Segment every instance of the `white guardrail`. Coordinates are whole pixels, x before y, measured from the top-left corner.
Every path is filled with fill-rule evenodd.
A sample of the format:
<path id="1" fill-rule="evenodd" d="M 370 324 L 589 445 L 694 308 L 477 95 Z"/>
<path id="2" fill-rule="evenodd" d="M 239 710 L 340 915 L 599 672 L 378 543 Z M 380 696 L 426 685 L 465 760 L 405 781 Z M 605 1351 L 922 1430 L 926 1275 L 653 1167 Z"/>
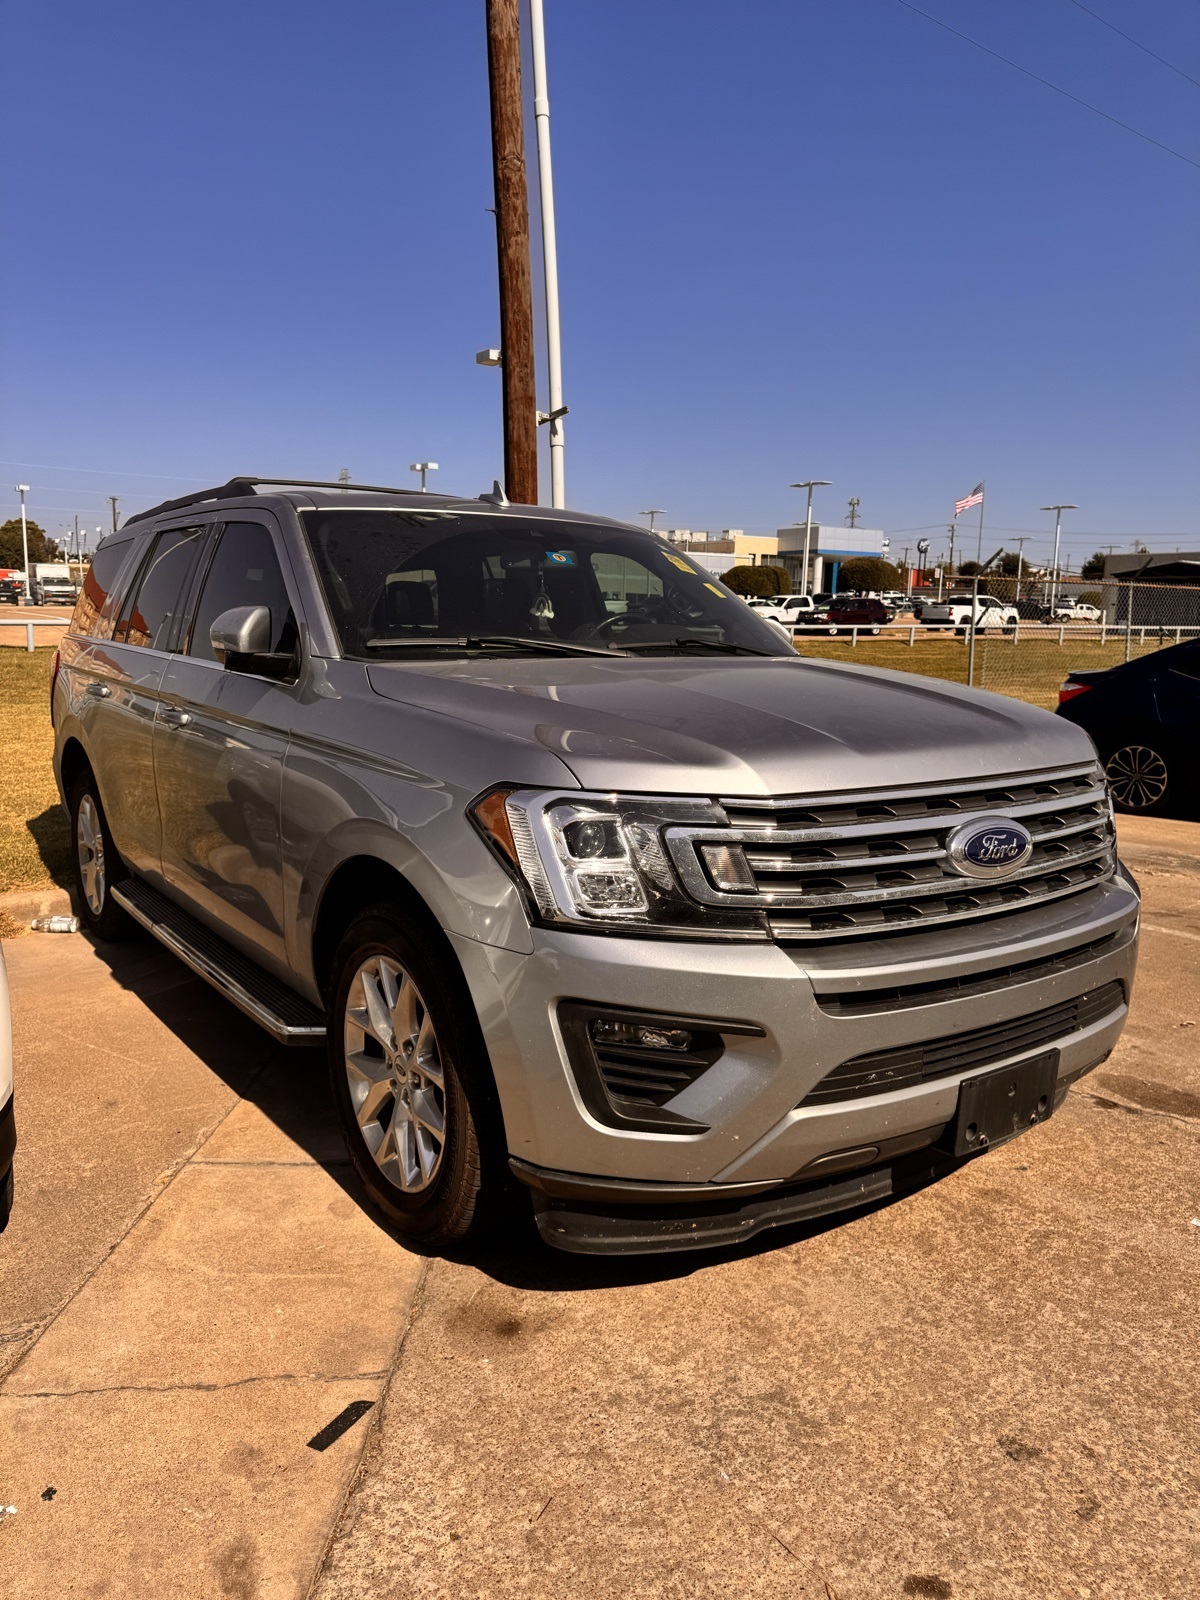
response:
<path id="1" fill-rule="evenodd" d="M 71 618 L 39 618 L 31 619 L 23 617 L 18 614 L 10 621 L 0 614 L 0 631 L 9 628 L 25 627 L 26 633 L 25 649 L 29 652 L 35 651 L 35 640 L 34 629 L 38 627 L 55 627 L 65 630 L 69 625 Z"/>
<path id="2" fill-rule="evenodd" d="M 1128 627 L 1124 624 L 1062 623 L 1056 625 L 1031 622 L 1012 627 L 978 627 L 977 636 L 1010 641 L 1014 644 L 1032 641 L 1065 643 L 1092 640 L 1102 644 L 1131 640 L 1142 648 L 1149 641 L 1161 647 L 1200 634 L 1200 625 L 1181 626 L 1150 624 Z M 918 637 L 947 640 L 960 639 L 965 643 L 970 635 L 970 625 L 908 623 L 841 625 L 835 629 L 832 624 L 799 624 L 789 629 L 793 641 L 850 638 L 851 646 L 856 648 L 860 634 L 869 638 L 902 636 L 908 647 L 914 647 Z"/>

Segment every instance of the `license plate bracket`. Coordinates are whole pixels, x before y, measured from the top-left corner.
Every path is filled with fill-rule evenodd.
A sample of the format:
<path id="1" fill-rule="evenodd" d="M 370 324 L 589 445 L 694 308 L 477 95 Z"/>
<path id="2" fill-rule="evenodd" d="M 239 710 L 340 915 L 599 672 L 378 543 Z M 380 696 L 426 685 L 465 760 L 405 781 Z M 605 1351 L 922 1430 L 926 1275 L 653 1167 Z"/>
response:
<path id="1" fill-rule="evenodd" d="M 950 1129 L 953 1154 L 959 1157 L 979 1152 L 1005 1142 L 1038 1123 L 1046 1120 L 1052 1115 L 1060 1052 L 1051 1049 L 1031 1059 L 996 1069 L 964 1081 L 960 1086 L 957 1113 Z"/>

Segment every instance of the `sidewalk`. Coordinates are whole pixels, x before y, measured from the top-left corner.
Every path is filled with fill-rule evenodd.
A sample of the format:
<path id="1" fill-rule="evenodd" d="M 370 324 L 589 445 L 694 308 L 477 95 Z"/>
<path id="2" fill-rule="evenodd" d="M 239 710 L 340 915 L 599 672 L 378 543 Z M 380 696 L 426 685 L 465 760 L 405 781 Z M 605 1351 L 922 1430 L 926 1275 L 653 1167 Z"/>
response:
<path id="1" fill-rule="evenodd" d="M 32 936 L 7 945 L 16 1032 L 21 1153 L 16 1211 L 0 1250 L 8 1375 L 0 1395 L 0 1501 L 17 1509 L 0 1517 L 0 1594 L 7 1600 L 41 1600 L 65 1595 L 298 1597 L 307 1592 L 374 1417 L 371 1411 L 321 1451 L 307 1444 L 352 1403 L 379 1401 L 424 1264 L 394 1243 L 362 1210 L 322 1101 L 321 1062 L 280 1051 L 162 951 L 145 941 L 113 951 L 115 972 L 81 936 Z"/>
<path id="2" fill-rule="evenodd" d="M 556 1255 L 526 1238 L 466 1261 L 423 1260 L 405 1251 L 363 1211 L 332 1122 L 318 1056 L 281 1050 L 151 941 L 96 948 L 81 936 L 31 935 L 6 943 L 17 1038 L 18 1189 L 15 1216 L 0 1248 L 0 1599 L 209 1600 L 835 1600 L 1191 1600 L 1200 1526 L 1192 1484 L 1200 1447 L 1195 1299 L 1200 1221 L 1200 825 L 1121 821 L 1122 848 L 1145 892 L 1142 963 L 1130 1023 L 1113 1059 L 1080 1083 L 1048 1125 L 910 1198 L 819 1227 L 767 1236 L 738 1252 L 606 1261 Z M 309 1444 L 341 1416 L 327 1449 Z"/>

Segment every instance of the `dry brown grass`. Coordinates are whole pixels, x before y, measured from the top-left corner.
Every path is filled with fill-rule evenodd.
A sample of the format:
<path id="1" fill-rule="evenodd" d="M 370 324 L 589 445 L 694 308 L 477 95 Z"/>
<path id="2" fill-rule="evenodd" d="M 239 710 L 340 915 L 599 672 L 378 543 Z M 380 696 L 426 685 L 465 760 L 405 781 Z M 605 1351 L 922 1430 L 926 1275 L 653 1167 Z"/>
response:
<path id="1" fill-rule="evenodd" d="M 0 649 L 0 759 L 3 763 L 3 777 L 0 781 L 0 892 L 44 888 L 48 883 L 68 884 L 68 827 L 60 806 L 52 772 L 53 733 L 49 718 L 49 678 L 54 649 L 40 647 L 31 654 L 21 649 Z"/>

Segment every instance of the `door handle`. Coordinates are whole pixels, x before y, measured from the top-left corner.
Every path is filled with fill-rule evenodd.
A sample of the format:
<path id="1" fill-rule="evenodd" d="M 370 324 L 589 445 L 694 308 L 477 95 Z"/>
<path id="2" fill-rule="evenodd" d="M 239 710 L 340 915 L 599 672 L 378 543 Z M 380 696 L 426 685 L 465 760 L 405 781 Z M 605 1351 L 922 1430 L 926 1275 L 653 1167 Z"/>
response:
<path id="1" fill-rule="evenodd" d="M 191 721 L 191 714 L 185 711 L 170 707 L 165 707 L 160 712 L 160 718 L 167 725 L 171 727 L 186 727 Z"/>
<path id="2" fill-rule="evenodd" d="M 93 681 L 86 684 L 85 693 L 92 698 L 103 699 L 110 698 L 112 692 L 109 686 L 101 682 Z"/>

